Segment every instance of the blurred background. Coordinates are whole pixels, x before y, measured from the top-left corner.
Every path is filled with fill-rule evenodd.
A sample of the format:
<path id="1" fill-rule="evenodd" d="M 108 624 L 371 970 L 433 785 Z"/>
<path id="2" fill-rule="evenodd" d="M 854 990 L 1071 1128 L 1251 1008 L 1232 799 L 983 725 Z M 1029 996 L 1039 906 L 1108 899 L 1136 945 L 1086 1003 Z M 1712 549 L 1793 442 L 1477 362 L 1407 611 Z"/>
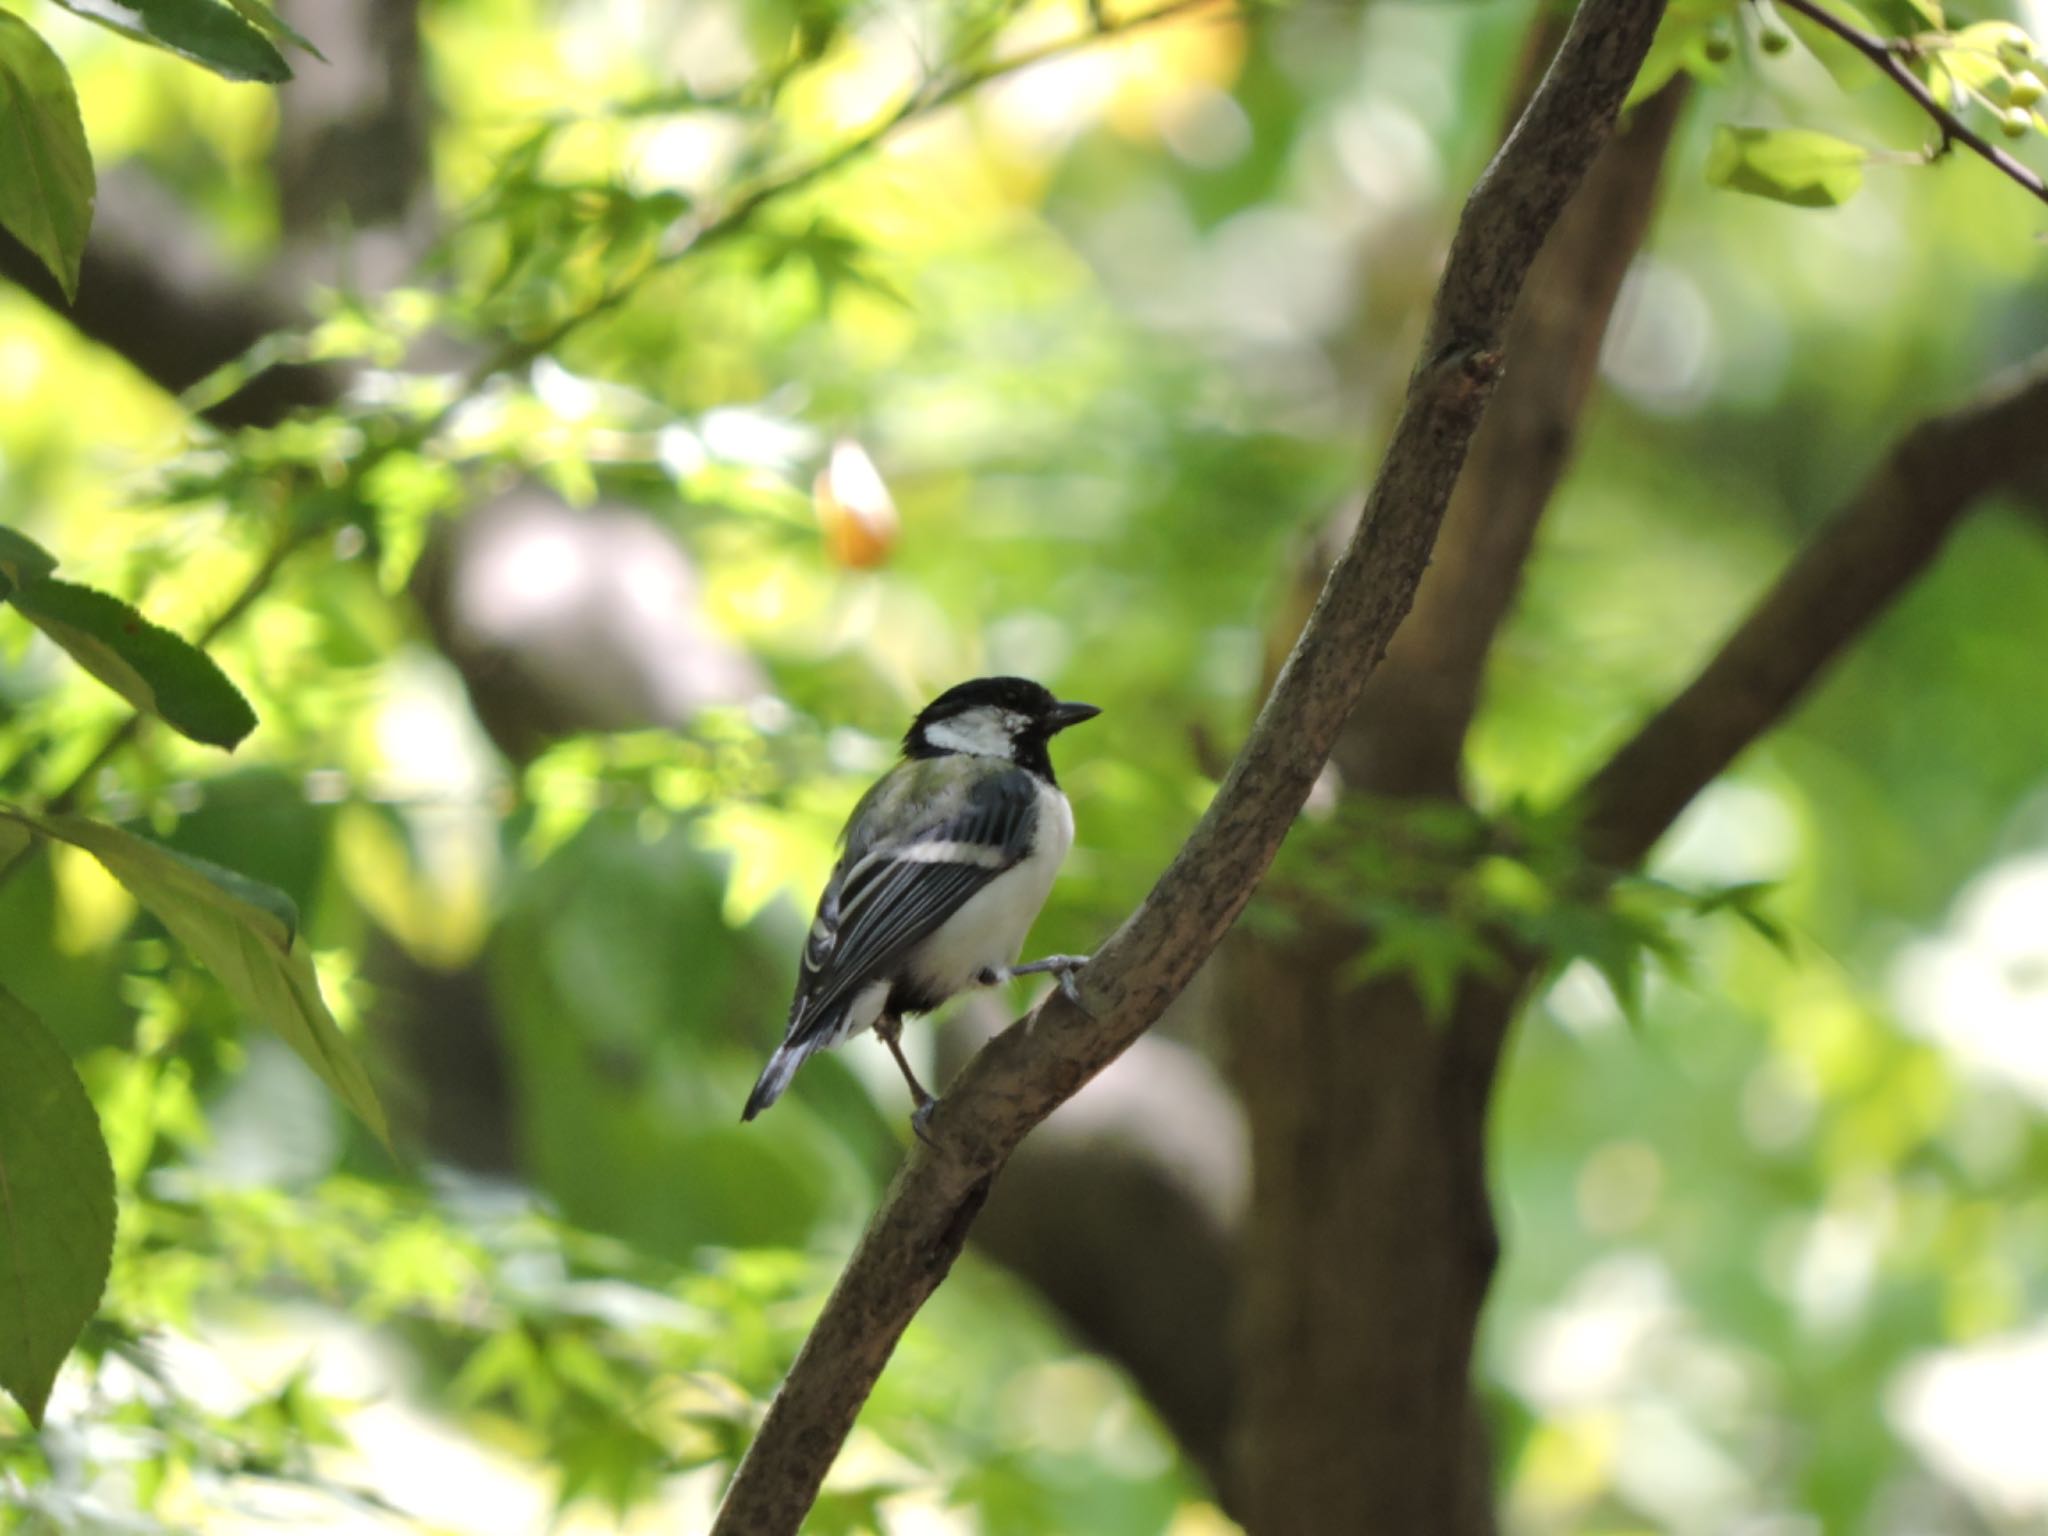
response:
<path id="1" fill-rule="evenodd" d="M 902 0 L 377 0 L 284 8 L 322 53 L 280 89 L 235 84 L 21 0 L 73 70 L 101 184 L 76 310 L 10 246 L 0 287 L 0 519 L 215 654 L 262 722 L 233 758 L 146 729 L 98 762 L 124 706 L 0 611 L 0 795 L 57 797 L 286 890 L 393 1119 L 394 1161 L 81 853 L 25 859 L 0 886 L 0 978 L 64 1038 L 101 1111 L 122 1196 L 113 1283 L 38 1437 L 0 1404 L 0 1529 L 486 1531 L 697 1529 L 909 1136 L 900 1081 L 872 1040 L 814 1060 L 771 1115 L 741 1127 L 737 1109 L 782 1025 L 797 951 L 841 821 L 925 698 L 968 675 L 1019 671 L 1105 710 L 1057 751 L 1079 841 L 1029 950 L 1087 952 L 1140 899 L 1201 812 L 1299 618 L 1298 574 L 1360 494 L 1409 369 L 1456 208 L 1496 142 L 1547 6 L 1504 0 L 1188 7 L 1141 27 L 1142 8 Z M 1682 915 L 1630 982 L 1584 958 L 1556 966 L 1518 1025 L 1495 1108 L 1491 1158 L 1506 1251 L 1480 1350 L 1505 1529 L 1514 1532 L 2011 1532 L 2048 1529 L 2048 505 L 2024 490 L 1986 507 L 1793 717 L 1694 804 L 1652 863 L 1674 885 L 1767 888 L 1767 924 Z M 1672 690 L 1901 431 L 2048 343 L 2040 205 L 1972 159 L 1916 164 L 1929 130 L 1900 97 L 1766 48 L 1745 4 L 1676 113 L 1655 221 L 1622 282 L 1578 447 L 1490 661 L 1463 771 L 1481 813 L 1554 800 Z M 1246 1198 L 1245 1127 L 1218 1057 L 1218 989 L 1199 983 L 1147 1044 L 1058 1115 L 1000 1189 L 970 1254 L 909 1333 L 807 1530 L 1217 1536 L 1231 1234 Z M 1708 185 L 1708 142 L 1718 122 L 1814 126 L 1890 150 L 1842 207 L 1798 208 Z M 1033 995 L 1022 987 L 908 1034 L 938 1075 Z"/>

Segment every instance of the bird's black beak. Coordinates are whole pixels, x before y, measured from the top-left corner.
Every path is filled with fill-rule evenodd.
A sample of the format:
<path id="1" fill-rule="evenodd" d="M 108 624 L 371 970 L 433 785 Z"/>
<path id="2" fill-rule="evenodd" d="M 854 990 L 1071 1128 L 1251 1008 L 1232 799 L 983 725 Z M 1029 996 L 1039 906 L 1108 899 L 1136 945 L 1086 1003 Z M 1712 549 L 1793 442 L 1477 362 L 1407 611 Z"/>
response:
<path id="1" fill-rule="evenodd" d="M 1046 715 L 1047 734 L 1054 734 L 1093 718 L 1101 713 L 1100 708 L 1090 704 L 1075 702 L 1057 702 Z"/>

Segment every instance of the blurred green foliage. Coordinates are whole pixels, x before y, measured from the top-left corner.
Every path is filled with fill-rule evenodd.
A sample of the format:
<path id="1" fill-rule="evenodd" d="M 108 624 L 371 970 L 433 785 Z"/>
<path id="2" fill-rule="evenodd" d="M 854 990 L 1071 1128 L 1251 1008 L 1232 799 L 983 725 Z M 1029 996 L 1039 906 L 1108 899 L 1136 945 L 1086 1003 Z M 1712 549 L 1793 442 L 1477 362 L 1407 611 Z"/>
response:
<path id="1" fill-rule="evenodd" d="M 430 2 L 423 7 L 440 237 L 402 287 L 320 290 L 311 315 L 173 402 L 17 291 L 0 292 L 0 518 L 166 629 L 207 646 L 261 722 L 233 759 L 145 727 L 95 774 L 126 707 L 0 611 L 0 797 L 32 805 L 79 785 L 92 815 L 282 892 L 337 1029 L 366 1056 L 401 1151 L 388 1157 L 81 848 L 0 849 L 0 979 L 64 1045 L 101 1115 L 120 1201 L 108 1293 L 37 1434 L 0 1408 L 0 1528 L 213 1527 L 244 1516 L 511 1530 L 571 1519 L 699 1522 L 908 1135 L 892 1070 L 863 1042 L 813 1062 L 770 1120 L 742 1129 L 736 1109 L 780 1023 L 795 951 L 838 824 L 923 696 L 974 672 L 1025 671 L 1106 707 L 1101 733 L 1060 753 L 1081 836 L 1033 948 L 1084 952 L 1141 895 L 1192 822 L 1251 707 L 1290 562 L 1345 500 L 1405 371 L 1456 199 L 1487 155 L 1531 6 L 1284 8 L 1245 28 L 1209 9 L 968 90 L 1012 52 L 1088 33 L 1085 7 Z M 1576 868 L 1551 803 L 1673 686 L 1899 429 L 2048 339 L 2036 205 L 1975 160 L 1920 164 L 1927 119 L 1823 50 L 1775 47 L 1752 6 L 1675 4 L 1656 63 L 1706 80 L 1604 356 L 1605 388 L 1495 660 L 1470 759 L 1476 815 L 1349 805 L 1293 847 L 1261 920 L 1333 901 L 1379 935 L 1359 963 L 1437 996 L 1511 942 L 1558 958 L 1505 1075 L 1496 1141 L 1509 1256 L 1486 1350 L 1516 1531 L 2019 1529 L 2031 1506 L 1966 1453 L 1971 1423 L 1926 1407 L 1942 1353 L 2030 1335 L 2048 1301 L 2048 1144 L 2019 1029 L 2042 1022 L 2041 861 L 2048 550 L 2034 506 L 1991 510 L 1778 735 L 1700 802 L 1644 878 Z M 1207 1534 L 1230 1528 L 1132 1390 L 1007 1278 L 970 1258 L 905 1338 L 812 1528 Z M 701 633 L 760 672 L 668 730 L 580 728 L 500 747 L 483 686 L 434 610 L 459 513 L 532 485 L 586 514 L 630 504 L 686 559 Z M 275 102 L 41 9 L 101 165 L 146 170 L 252 270 L 278 257 Z M 344 399 L 276 426 L 218 430 L 194 416 L 285 361 L 347 369 Z M 2003 32 L 1936 60 L 1950 100 L 1990 124 L 2031 68 Z M 843 438 L 878 465 L 891 504 L 827 511 L 814 482 Z M 1808 196 L 1787 132 L 1864 147 L 1854 198 Z M 1865 22 L 1892 34 L 2010 22 L 1871 4 Z M 849 545 L 820 516 L 863 518 Z"/>

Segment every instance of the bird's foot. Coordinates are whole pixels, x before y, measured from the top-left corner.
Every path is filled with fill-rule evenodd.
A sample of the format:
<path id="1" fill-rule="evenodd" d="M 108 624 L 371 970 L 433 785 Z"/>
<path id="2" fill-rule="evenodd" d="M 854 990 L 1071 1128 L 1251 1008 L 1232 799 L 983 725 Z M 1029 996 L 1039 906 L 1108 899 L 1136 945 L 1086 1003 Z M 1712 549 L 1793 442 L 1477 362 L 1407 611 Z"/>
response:
<path id="1" fill-rule="evenodd" d="M 1078 1010 L 1091 1019 L 1095 1016 L 1082 999 L 1075 979 L 1078 972 L 1090 962 L 1092 956 L 1054 955 L 1013 967 L 1008 972 L 1009 976 L 1042 973 L 1055 973 L 1061 991 Z"/>
<path id="2" fill-rule="evenodd" d="M 938 1101 L 923 1086 L 911 1068 L 900 1047 L 901 1019 L 893 1015 L 885 1015 L 875 1021 L 875 1030 L 889 1050 L 900 1070 L 912 1097 L 914 1108 L 911 1122 L 914 1133 L 929 1146 L 936 1146 L 926 1129 L 933 1109 Z"/>

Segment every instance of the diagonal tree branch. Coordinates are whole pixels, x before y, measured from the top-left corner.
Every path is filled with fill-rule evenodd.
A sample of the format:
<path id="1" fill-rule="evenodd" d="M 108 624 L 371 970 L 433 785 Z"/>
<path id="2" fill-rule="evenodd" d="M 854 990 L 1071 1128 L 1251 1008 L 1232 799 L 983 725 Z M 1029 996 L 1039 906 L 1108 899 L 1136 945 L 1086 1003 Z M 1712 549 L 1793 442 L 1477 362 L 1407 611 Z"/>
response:
<path id="1" fill-rule="evenodd" d="M 1032 1285 L 1087 1345 L 1122 1367 L 1229 1510 L 1231 1422 L 1243 1399 L 1232 1348 L 1234 1311 L 1242 1302 L 1238 1257 L 1242 1191 L 1251 1174 L 1247 1131 L 1236 1098 L 1200 1056 L 1161 1035 L 1161 1021 L 1069 1106 L 1020 1144 L 973 1230 L 976 1246 Z M 1479 695 L 1488 644 L 1514 599 L 1539 520 L 1573 456 L 1617 294 L 1651 224 L 1672 133 L 1692 92 L 1683 74 L 1628 112 L 1559 220 L 1525 282 L 1504 350 L 1513 359 L 1475 437 L 1414 604 L 1352 713 L 1332 757 L 1347 786 L 1389 796 L 1430 790 L 1455 796 L 1463 735 Z M 1570 12 L 1541 6 L 1530 19 L 1500 122 L 1503 138 L 1527 105 L 1569 27 Z M 1276 673 L 1352 524 L 1347 518 L 1325 530 L 1322 560 L 1304 559 L 1290 575 L 1294 590 L 1270 629 Z M 1190 988 L 1174 1009 L 1219 1040 L 1229 1013 L 1215 989 Z M 943 1078 L 972 1050 L 957 1020 L 941 1039 Z"/>
<path id="2" fill-rule="evenodd" d="M 994 1177 L 1018 1141 L 1156 1020 L 1229 929 L 1276 853 L 1360 691 L 1409 605 L 1499 366 L 1508 319 L 1539 248 L 1610 133 L 1664 7 L 1644 0 L 1586 0 L 1542 87 L 1469 198 L 1450 250 L 1422 356 L 1363 516 L 1216 800 L 1140 909 L 1104 944 L 1080 981 L 1092 1018 L 1057 993 L 994 1040 L 969 1063 L 933 1117 L 934 1147 L 914 1149 L 884 1198 L 739 1468 L 714 1527 L 714 1536 L 794 1534 L 902 1331 L 953 1264 Z"/>
<path id="3" fill-rule="evenodd" d="M 2048 352 L 2019 372 L 1994 383 L 1970 403 L 1909 429 L 1852 499 L 1813 537 L 1694 679 L 1587 779 L 1574 798 L 1582 810 L 1581 845 L 1595 862 L 1616 872 L 1636 866 L 1690 802 L 1749 745 L 1778 722 L 1804 692 L 1929 566 L 1962 516 L 1987 493 L 2048 469 Z M 1447 1120 L 1483 1118 L 1511 1023 L 1548 957 L 1505 941 L 1506 970 L 1501 976 L 1466 978 L 1442 1035 L 1446 1045 L 1441 1077 Z"/>
<path id="4" fill-rule="evenodd" d="M 2048 461 L 2048 354 L 1961 407 L 1917 425 L 1904 436 L 1851 500 L 1816 534 L 1695 678 L 1592 775 L 1579 793 L 1587 850 L 1599 863 L 1630 867 L 1646 853 L 1689 801 L 1786 712 L 1842 651 L 1929 565 L 1965 512 L 1980 498 Z"/>

